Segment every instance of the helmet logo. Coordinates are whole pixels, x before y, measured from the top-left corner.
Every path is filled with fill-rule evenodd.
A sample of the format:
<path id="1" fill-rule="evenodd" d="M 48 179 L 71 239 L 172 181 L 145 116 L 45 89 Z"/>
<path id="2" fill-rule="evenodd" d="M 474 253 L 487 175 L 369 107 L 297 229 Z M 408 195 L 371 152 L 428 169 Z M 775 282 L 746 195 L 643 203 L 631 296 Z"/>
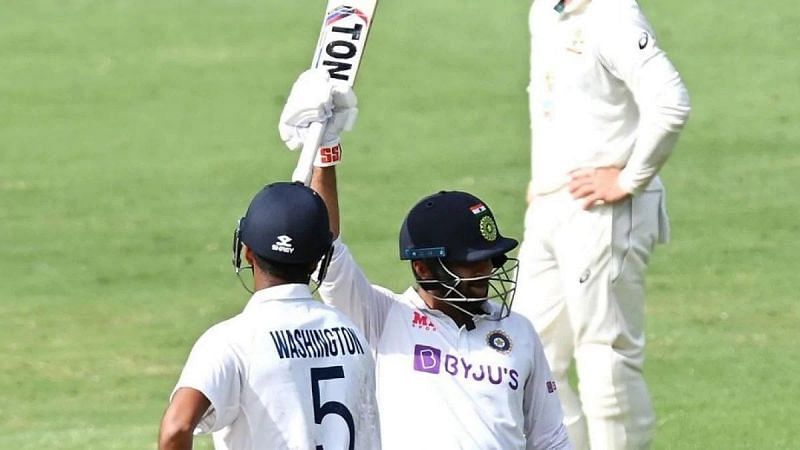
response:
<path id="1" fill-rule="evenodd" d="M 272 250 L 283 253 L 292 254 L 295 250 L 292 244 L 291 245 L 292 238 L 286 235 L 281 235 L 277 237 L 277 241 L 271 246 Z"/>
<path id="2" fill-rule="evenodd" d="M 497 227 L 493 217 L 489 215 L 484 215 L 486 216 L 481 217 L 479 224 L 480 233 L 486 240 L 492 242 L 497 239 Z"/>
<path id="3" fill-rule="evenodd" d="M 475 215 L 477 215 L 486 211 L 487 210 L 486 206 L 481 203 L 479 203 L 470 207 L 470 211 Z"/>
<path id="4" fill-rule="evenodd" d="M 492 348 L 498 352 L 504 354 L 508 354 L 512 347 L 512 343 L 510 337 L 502 330 L 497 329 L 487 334 L 486 341 L 488 346 Z"/>

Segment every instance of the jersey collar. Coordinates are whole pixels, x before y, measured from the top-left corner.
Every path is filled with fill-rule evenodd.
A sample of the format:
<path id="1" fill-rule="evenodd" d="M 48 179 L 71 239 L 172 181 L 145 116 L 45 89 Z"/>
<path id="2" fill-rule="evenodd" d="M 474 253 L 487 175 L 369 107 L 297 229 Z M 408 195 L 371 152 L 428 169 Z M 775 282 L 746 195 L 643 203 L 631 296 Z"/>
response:
<path id="1" fill-rule="evenodd" d="M 255 292 L 250 299 L 245 307 L 245 311 L 257 305 L 262 304 L 268 301 L 277 300 L 307 300 L 313 297 L 307 284 L 284 284 L 263 289 Z"/>
<path id="2" fill-rule="evenodd" d="M 437 310 L 431 309 L 424 301 L 419 295 L 415 286 L 411 286 L 404 292 L 403 296 L 409 304 L 417 309 L 431 312 L 438 315 L 439 314 L 443 314 Z"/>

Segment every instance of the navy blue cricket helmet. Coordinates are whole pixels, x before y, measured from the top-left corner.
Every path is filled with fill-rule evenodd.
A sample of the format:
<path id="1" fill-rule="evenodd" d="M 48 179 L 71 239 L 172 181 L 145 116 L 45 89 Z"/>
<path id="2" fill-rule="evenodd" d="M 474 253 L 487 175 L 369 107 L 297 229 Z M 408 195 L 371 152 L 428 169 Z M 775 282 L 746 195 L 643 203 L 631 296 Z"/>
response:
<path id="1" fill-rule="evenodd" d="M 244 217 L 240 221 L 237 233 L 237 238 L 260 257 L 273 262 L 292 264 L 316 263 L 331 249 L 332 241 L 327 208 L 323 200 L 316 192 L 300 183 L 278 182 L 266 186 L 253 198 Z M 235 260 L 238 256 L 235 241 L 234 246 Z"/>
<path id="2" fill-rule="evenodd" d="M 507 259 L 506 254 L 519 244 L 516 240 L 501 235 L 492 212 L 486 204 L 473 195 L 458 191 L 442 191 L 422 199 L 409 212 L 401 227 L 399 239 L 400 260 L 442 259 L 463 262 L 473 262 L 490 259 L 496 268 L 503 265 Z"/>

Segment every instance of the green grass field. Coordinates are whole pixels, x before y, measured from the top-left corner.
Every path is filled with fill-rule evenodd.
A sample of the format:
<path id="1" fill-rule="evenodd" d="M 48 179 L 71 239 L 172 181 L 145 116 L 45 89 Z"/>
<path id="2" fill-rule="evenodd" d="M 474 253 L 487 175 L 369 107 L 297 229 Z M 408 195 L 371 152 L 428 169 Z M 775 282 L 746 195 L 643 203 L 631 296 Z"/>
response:
<path id="1" fill-rule="evenodd" d="M 320 1 L 171 0 L 5 0 L 0 17 L 0 429 L 1 449 L 152 449 L 165 403 L 193 341 L 209 325 L 238 312 L 248 299 L 228 265 L 230 236 L 251 195 L 267 182 L 289 178 L 297 155 L 283 150 L 275 126 L 293 78 L 309 64 L 325 2 Z M 655 449 L 800 449 L 800 395 L 799 216 L 800 124 L 800 9 L 792 2 L 641 0 L 645 9 L 691 91 L 694 115 L 665 171 L 674 242 L 656 252 L 649 279 L 647 373 L 659 418 Z M 409 283 L 408 269 L 396 259 L 396 235 L 404 213 L 419 197 L 442 188 L 470 189 L 492 205 L 506 234 L 520 236 L 528 171 L 527 76 L 527 0 L 484 3 L 460 1 L 382 0 L 358 83 L 361 113 L 357 128 L 345 137 L 346 155 L 340 170 L 344 235 L 372 280 L 399 290 Z M 208 439 L 195 447 L 210 448 Z"/>

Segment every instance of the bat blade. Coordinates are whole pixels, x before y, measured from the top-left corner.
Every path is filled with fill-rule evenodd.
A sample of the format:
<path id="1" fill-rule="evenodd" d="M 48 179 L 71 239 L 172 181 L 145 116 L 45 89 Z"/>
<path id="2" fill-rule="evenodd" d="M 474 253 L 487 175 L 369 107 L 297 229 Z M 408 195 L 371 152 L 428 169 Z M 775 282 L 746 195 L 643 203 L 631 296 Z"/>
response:
<path id="1" fill-rule="evenodd" d="M 318 42 L 312 63 L 312 68 L 322 67 L 328 71 L 333 81 L 353 86 L 363 54 L 369 31 L 377 4 L 377 0 L 329 0 L 328 9 L 324 19 Z"/>
<path id="2" fill-rule="evenodd" d="M 333 82 L 353 86 L 363 55 L 367 39 L 377 5 L 377 0 L 329 0 L 311 65 L 312 68 L 322 68 L 327 70 Z M 319 147 L 324 127 L 323 123 L 312 123 L 307 133 L 303 148 L 291 179 L 309 185 L 313 168 L 313 163 Z"/>

